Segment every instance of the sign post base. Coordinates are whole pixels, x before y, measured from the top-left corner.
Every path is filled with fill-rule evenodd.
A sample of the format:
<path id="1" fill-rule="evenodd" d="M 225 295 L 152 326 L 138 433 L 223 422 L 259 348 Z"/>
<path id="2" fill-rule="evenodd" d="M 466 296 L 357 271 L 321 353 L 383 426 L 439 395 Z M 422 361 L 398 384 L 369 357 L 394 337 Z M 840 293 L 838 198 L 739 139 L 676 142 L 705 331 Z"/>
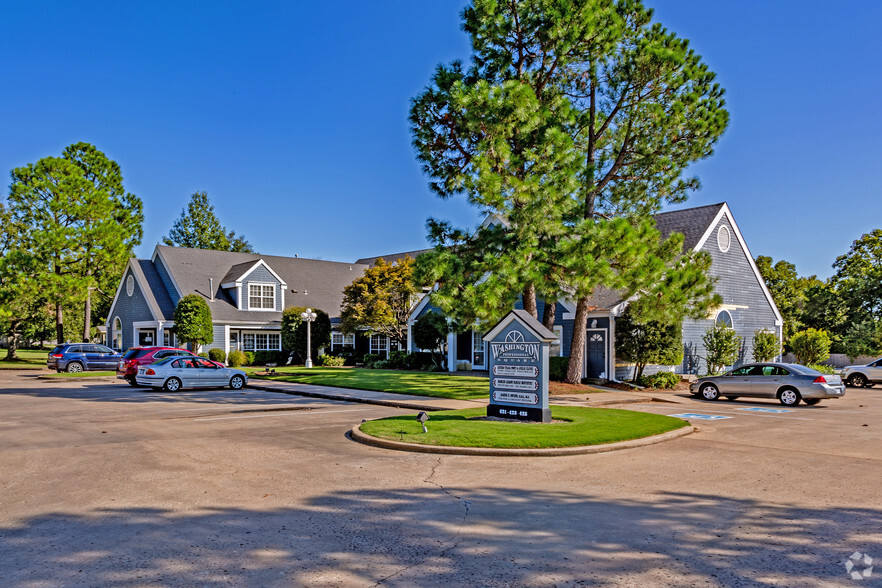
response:
<path id="1" fill-rule="evenodd" d="M 487 417 L 494 417 L 535 422 L 551 423 L 551 410 L 548 408 L 538 408 L 514 406 L 495 404 L 490 403 L 487 408 Z"/>

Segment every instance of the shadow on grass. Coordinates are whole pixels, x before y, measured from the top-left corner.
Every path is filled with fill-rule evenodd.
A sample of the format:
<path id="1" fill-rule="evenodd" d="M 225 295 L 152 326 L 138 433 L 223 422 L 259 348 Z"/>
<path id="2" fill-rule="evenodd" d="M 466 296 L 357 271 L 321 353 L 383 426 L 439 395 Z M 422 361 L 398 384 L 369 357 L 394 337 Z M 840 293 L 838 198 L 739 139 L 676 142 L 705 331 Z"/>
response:
<path id="1" fill-rule="evenodd" d="M 882 525 L 882 512 L 878 508 L 812 509 L 695 494 L 665 493 L 638 499 L 603 500 L 568 492 L 491 488 L 431 488 L 378 490 L 358 488 L 321 495 L 295 507 L 275 509 L 206 508 L 188 512 L 158 509 L 105 509 L 84 514 L 52 513 L 0 526 L 0 576 L 7 587 L 72 585 L 107 586 L 489 586 L 696 585 L 723 586 L 770 585 L 809 586 L 854 585 L 845 573 L 844 560 L 856 550 L 874 555 L 882 553 L 878 532 Z"/>

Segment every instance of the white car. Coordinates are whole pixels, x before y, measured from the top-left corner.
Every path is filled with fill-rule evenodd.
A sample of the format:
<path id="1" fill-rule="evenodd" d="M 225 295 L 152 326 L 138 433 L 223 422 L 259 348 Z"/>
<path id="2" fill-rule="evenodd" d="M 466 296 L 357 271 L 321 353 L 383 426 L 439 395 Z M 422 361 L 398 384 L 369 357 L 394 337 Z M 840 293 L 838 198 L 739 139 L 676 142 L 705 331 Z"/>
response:
<path id="1" fill-rule="evenodd" d="M 244 371 L 232 368 L 228 368 L 220 364 L 201 357 L 168 357 L 149 365 L 139 366 L 136 380 L 139 385 L 152 387 L 156 389 L 162 388 L 170 392 L 174 392 L 184 388 L 209 387 L 221 387 L 228 386 L 235 390 L 242 389 L 247 383 L 247 376 Z"/>
<path id="2" fill-rule="evenodd" d="M 847 366 L 842 370 L 841 375 L 842 379 L 850 386 L 857 387 L 870 387 L 874 384 L 878 383 L 882 383 L 882 358 L 870 363 L 871 364 L 856 366 Z"/>

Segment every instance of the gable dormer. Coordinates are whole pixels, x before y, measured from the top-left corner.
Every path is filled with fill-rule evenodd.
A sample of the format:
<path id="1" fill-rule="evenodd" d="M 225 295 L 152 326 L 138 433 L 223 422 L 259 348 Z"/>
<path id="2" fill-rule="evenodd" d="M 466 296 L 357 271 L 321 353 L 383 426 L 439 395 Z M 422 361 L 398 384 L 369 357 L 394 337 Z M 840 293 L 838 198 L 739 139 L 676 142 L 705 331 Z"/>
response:
<path id="1" fill-rule="evenodd" d="M 284 308 L 284 294 L 287 286 L 283 279 L 262 259 L 233 265 L 223 278 L 221 286 L 231 297 L 239 310 L 281 312 Z"/>

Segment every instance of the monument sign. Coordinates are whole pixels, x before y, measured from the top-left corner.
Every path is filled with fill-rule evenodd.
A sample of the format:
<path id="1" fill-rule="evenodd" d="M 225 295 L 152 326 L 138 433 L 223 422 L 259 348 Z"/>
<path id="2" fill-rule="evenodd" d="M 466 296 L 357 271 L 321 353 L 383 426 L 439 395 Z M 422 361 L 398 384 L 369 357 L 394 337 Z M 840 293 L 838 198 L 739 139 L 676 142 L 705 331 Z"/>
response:
<path id="1" fill-rule="evenodd" d="M 512 310 L 482 338 L 489 344 L 490 398 L 487 412 L 488 416 L 549 423 L 551 418 L 548 400 L 548 371 L 550 343 L 557 341 L 557 336 L 524 310 Z"/>

